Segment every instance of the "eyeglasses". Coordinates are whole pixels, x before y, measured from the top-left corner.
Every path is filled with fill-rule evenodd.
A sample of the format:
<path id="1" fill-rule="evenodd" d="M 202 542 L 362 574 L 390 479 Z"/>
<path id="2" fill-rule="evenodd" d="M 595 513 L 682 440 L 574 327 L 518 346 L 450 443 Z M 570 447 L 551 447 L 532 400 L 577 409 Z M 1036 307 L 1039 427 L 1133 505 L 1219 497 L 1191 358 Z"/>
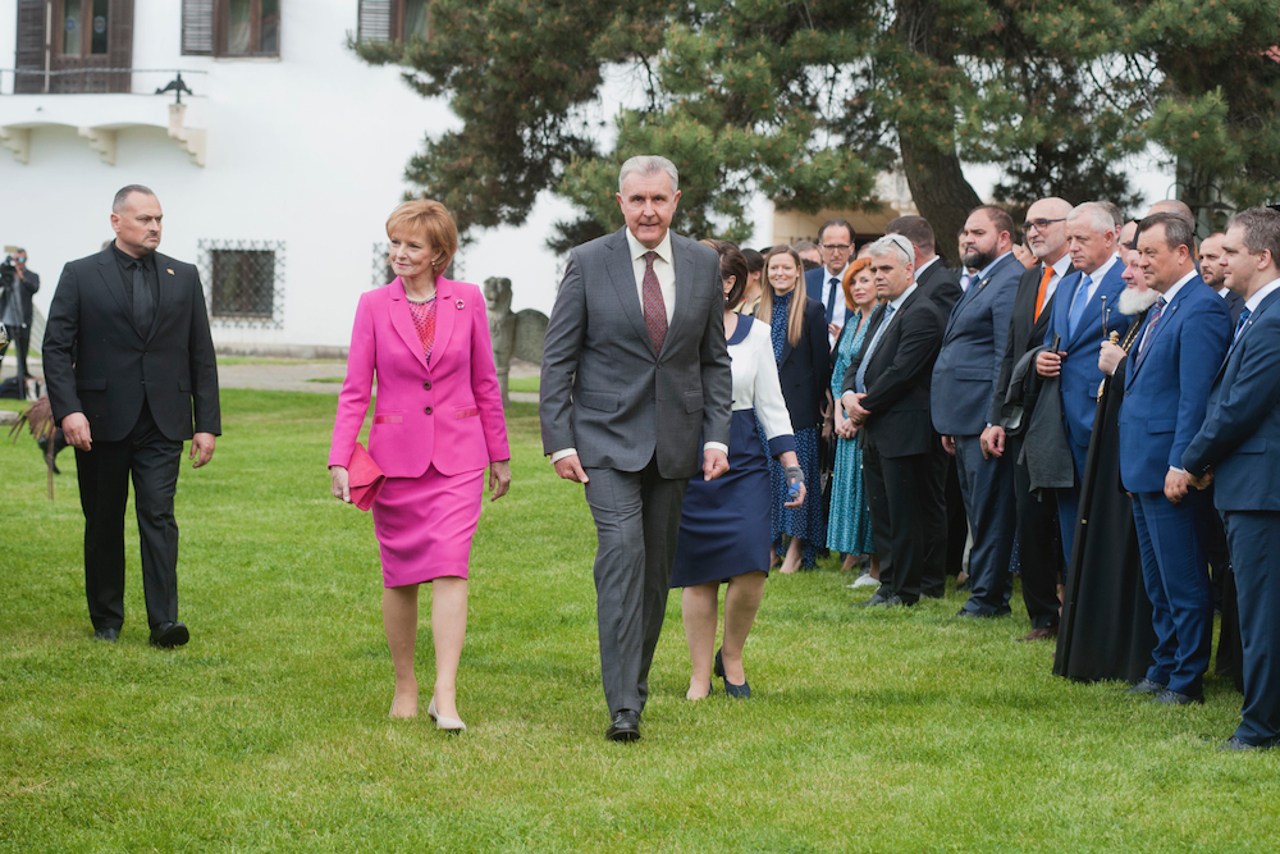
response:
<path id="1" fill-rule="evenodd" d="M 852 248 L 852 244 L 821 244 L 821 248 L 830 251 L 847 251 Z"/>
<path id="2" fill-rule="evenodd" d="M 1033 227 L 1040 231 L 1044 231 L 1051 223 L 1065 222 L 1066 217 L 1054 219 L 1039 218 L 1023 222 L 1023 228 L 1024 232 L 1029 232 Z"/>

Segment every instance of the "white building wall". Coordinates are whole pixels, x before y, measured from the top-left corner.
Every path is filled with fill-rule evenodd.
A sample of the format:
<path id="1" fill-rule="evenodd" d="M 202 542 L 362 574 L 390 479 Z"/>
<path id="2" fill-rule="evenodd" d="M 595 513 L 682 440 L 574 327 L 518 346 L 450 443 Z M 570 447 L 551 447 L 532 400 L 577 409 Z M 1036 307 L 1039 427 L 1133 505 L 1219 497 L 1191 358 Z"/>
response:
<path id="1" fill-rule="evenodd" d="M 404 85 L 395 67 L 368 67 L 346 48 L 346 34 L 356 29 L 356 0 L 283 0 L 280 59 L 229 59 L 180 55 L 181 5 L 177 0 L 136 0 L 132 95 L 13 95 L 13 74 L 0 74 L 0 127 L 30 129 L 29 162 L 24 164 L 0 147 L 0 245 L 23 245 L 44 283 L 35 303 L 45 311 L 64 262 L 95 252 L 112 234 L 108 218 L 112 194 L 124 184 L 141 183 L 155 190 L 166 214 L 161 252 L 195 263 L 199 239 L 284 241 L 284 291 L 282 328 L 214 327 L 215 340 L 222 345 L 346 345 L 357 297 L 373 283 L 373 243 L 385 241 L 383 222 L 407 189 L 403 170 L 426 134 L 436 135 L 457 122 L 442 101 L 426 101 Z M 557 260 L 541 246 L 552 220 L 569 215 L 552 201 L 528 227 L 489 232 L 458 259 L 463 278 L 473 281 L 504 274 L 516 282 L 516 306 L 549 311 L 554 292 Z M 198 166 L 166 132 L 172 95 L 149 95 L 173 78 L 172 73 L 142 73 L 149 69 L 189 69 L 184 78 L 194 93 L 185 124 L 207 130 L 206 166 Z M 115 165 L 105 164 L 76 128 L 117 125 Z M 0 0 L 0 67 L 13 68 L 16 0 Z"/>

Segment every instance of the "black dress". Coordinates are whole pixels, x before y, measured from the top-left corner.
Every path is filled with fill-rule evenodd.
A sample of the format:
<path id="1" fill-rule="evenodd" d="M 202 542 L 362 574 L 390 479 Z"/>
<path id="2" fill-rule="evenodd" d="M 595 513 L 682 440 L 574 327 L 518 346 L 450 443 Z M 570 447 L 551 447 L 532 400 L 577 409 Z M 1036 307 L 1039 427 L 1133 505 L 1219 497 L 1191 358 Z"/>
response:
<path id="1" fill-rule="evenodd" d="M 1099 399 L 1081 487 L 1080 512 L 1076 527 L 1053 673 L 1079 681 L 1120 680 L 1133 684 L 1145 677 L 1157 639 L 1152 625 L 1152 609 L 1145 590 L 1131 502 L 1120 485 L 1118 418 L 1128 359 L 1120 362 L 1114 375 L 1106 379 Z M 1128 351 L 1144 324 L 1145 314 L 1136 317 L 1122 346 Z"/>

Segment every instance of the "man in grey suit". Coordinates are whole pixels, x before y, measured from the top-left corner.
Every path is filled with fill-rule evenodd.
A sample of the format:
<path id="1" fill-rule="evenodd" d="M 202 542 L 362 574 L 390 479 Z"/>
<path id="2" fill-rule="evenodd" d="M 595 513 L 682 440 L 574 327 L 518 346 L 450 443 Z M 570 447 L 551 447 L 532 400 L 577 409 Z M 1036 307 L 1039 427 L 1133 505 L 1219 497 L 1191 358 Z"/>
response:
<path id="1" fill-rule="evenodd" d="M 662 626 L 686 484 L 699 468 L 707 481 L 728 471 L 727 446 L 730 428 L 732 381 L 723 325 L 723 294 L 717 252 L 668 230 L 680 197 L 676 167 L 664 157 L 644 156 L 629 159 L 620 170 L 618 201 L 627 226 L 572 250 L 549 322 L 542 359 L 540 417 L 544 448 L 561 478 L 582 484 L 597 527 L 598 547 L 594 568 L 602 677 L 611 719 L 605 738 L 627 742 L 640 739 L 640 716 L 648 695 L 647 676 Z"/>
<path id="2" fill-rule="evenodd" d="M 1008 571 L 1014 537 L 1013 460 L 985 457 L 979 438 L 987 426 L 1005 352 L 1012 309 L 1023 267 L 1012 252 L 1013 223 L 1008 213 L 996 206 L 981 206 L 970 212 L 962 237 L 963 265 L 980 271 L 950 314 L 940 352 L 933 369 L 931 406 L 932 420 L 946 450 L 955 456 L 964 503 L 973 539 L 969 570 L 973 593 L 958 615 L 964 617 L 1008 616 L 1012 586 Z"/>

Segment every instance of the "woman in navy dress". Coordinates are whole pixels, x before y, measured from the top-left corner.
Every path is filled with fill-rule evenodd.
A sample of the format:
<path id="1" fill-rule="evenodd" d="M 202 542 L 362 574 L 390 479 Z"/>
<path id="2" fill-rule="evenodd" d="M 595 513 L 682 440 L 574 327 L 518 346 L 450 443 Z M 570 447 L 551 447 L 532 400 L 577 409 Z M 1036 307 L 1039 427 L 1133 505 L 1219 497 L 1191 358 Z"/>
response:
<path id="1" fill-rule="evenodd" d="M 725 293 L 725 332 L 732 362 L 733 410 L 729 448 L 730 472 L 713 481 L 691 480 L 684 499 L 671 587 L 683 589 L 682 610 L 692 669 L 687 699 L 702 699 L 710 693 L 712 672 L 723 678 L 728 695 L 745 698 L 751 696 L 743 666 L 743 647 L 761 601 L 768 571 L 770 527 L 769 456 L 777 457 L 797 489 L 787 506 L 799 506 L 804 501 L 805 488 L 794 449 L 791 425 L 779 384 L 768 326 L 736 311 L 746 286 L 747 265 L 740 251 L 730 243 L 708 241 L 720 252 L 722 277 Z M 723 646 L 713 654 L 717 625 L 718 591 L 725 584 Z M 757 416 L 768 437 L 768 452 L 758 436 Z"/>
<path id="2" fill-rule="evenodd" d="M 828 403 L 831 363 L 824 306 L 806 296 L 803 265 L 797 252 L 785 244 L 772 248 L 765 257 L 764 289 L 756 317 L 770 324 L 771 340 L 783 394 L 794 430 L 797 455 L 807 483 L 819 490 L 818 436 Z M 770 463 L 771 486 L 774 505 L 771 530 L 775 553 L 784 556 L 781 571 L 786 574 L 815 567 L 817 553 L 826 543 L 826 514 L 820 500 L 795 508 L 787 506 L 787 487 L 783 467 L 775 461 Z M 792 539 L 784 550 L 784 534 Z"/>
<path id="3" fill-rule="evenodd" d="M 856 429 L 844 415 L 841 407 L 835 405 L 832 425 L 837 438 L 832 480 L 827 539 L 827 549 L 846 555 L 843 569 L 852 569 L 859 556 L 868 556 L 870 570 L 855 582 L 855 586 L 868 586 L 879 578 L 879 562 L 871 532 L 870 515 L 862 475 L 862 451 Z M 837 340 L 834 352 L 835 364 L 832 376 L 833 395 L 839 396 L 847 368 L 865 340 L 868 319 L 877 302 L 876 292 L 870 269 L 870 258 L 863 256 L 852 262 L 845 272 L 843 284 L 850 312 Z"/>

